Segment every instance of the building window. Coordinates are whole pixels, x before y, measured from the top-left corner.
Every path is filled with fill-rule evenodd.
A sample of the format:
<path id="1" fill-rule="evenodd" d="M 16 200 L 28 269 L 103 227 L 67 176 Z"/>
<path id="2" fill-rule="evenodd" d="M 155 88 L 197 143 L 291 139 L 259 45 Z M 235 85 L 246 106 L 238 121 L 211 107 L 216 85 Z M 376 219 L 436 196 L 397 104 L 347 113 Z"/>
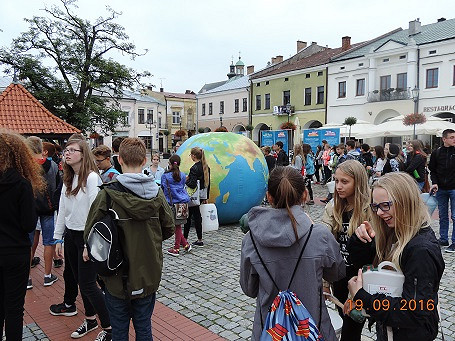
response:
<path id="1" fill-rule="evenodd" d="M 317 104 L 323 104 L 324 102 L 324 86 L 321 86 L 317 87 Z"/>
<path id="2" fill-rule="evenodd" d="M 384 64 L 385 62 L 389 62 L 389 58 L 384 58 L 383 60 Z"/>
<path id="3" fill-rule="evenodd" d="M 147 118 L 146 122 L 149 123 L 147 122 L 152 122 L 153 124 L 153 109 L 147 109 Z"/>
<path id="4" fill-rule="evenodd" d="M 235 99 L 234 108 L 234 112 L 239 112 L 239 99 Z"/>
<path id="5" fill-rule="evenodd" d="M 257 83 L 256 86 L 259 87 L 260 87 L 260 83 Z"/>
<path id="6" fill-rule="evenodd" d="M 340 70 L 344 70 L 345 68 L 343 65 L 341 68 L 340 66 Z"/>
<path id="7" fill-rule="evenodd" d="M 290 79 L 286 77 L 284 80 L 285 82 L 289 80 Z"/>
<path id="8" fill-rule="evenodd" d="M 311 105 L 311 88 L 305 88 L 304 93 L 304 97 L 305 97 L 304 99 L 305 105 Z"/>
<path id="9" fill-rule="evenodd" d="M 399 59 L 405 59 L 406 57 L 406 55 L 403 55 L 399 56 Z"/>
<path id="10" fill-rule="evenodd" d="M 317 76 L 323 76 L 323 71 L 318 71 Z"/>
<path id="11" fill-rule="evenodd" d="M 361 67 L 365 64 L 363 63 L 359 63 L 358 66 Z"/>
<path id="12" fill-rule="evenodd" d="M 343 81 L 338 83 L 338 98 L 345 98 L 346 96 L 346 81 Z"/>
<path id="13" fill-rule="evenodd" d="M 145 123 L 145 119 L 144 115 L 145 109 L 138 109 L 138 124 L 143 124 Z"/>
<path id="14" fill-rule="evenodd" d="M 256 95 L 256 110 L 261 110 L 261 95 Z"/>
<path id="15" fill-rule="evenodd" d="M 175 124 L 179 124 L 181 119 L 181 115 L 180 111 L 173 111 L 172 114 L 172 123 Z"/>
<path id="16" fill-rule="evenodd" d="M 407 73 L 399 73 L 401 74 L 397 74 L 397 84 L 396 88 L 402 90 L 407 89 Z"/>
<path id="17" fill-rule="evenodd" d="M 454 64 L 453 71 L 453 86 L 455 86 L 455 66 Z"/>
<path id="18" fill-rule="evenodd" d="M 306 74 L 305 77 L 305 78 L 309 79 L 307 78 L 310 78 L 310 74 Z"/>
<path id="19" fill-rule="evenodd" d="M 437 88 L 438 86 L 438 68 L 432 68 L 434 69 L 430 69 L 426 70 L 426 88 Z"/>
<path id="20" fill-rule="evenodd" d="M 224 114 L 224 101 L 220 101 L 220 114 Z"/>
<path id="21" fill-rule="evenodd" d="M 160 116 L 158 116 L 158 128 L 162 128 L 162 117 Z"/>
<path id="22" fill-rule="evenodd" d="M 247 110 L 247 98 L 243 98 L 242 109 L 243 112 L 246 112 Z"/>
<path id="23" fill-rule="evenodd" d="M 127 111 L 123 111 L 123 115 L 121 117 L 120 121 L 123 126 L 128 126 L 129 124 L 129 112 Z"/>
<path id="24" fill-rule="evenodd" d="M 213 113 L 213 106 L 211 102 L 209 104 L 209 113 L 207 114 L 212 115 Z"/>
<path id="25" fill-rule="evenodd" d="M 391 88 L 391 76 L 389 75 L 385 75 L 387 76 L 381 76 L 380 79 L 380 90 L 386 90 Z"/>
<path id="26" fill-rule="evenodd" d="M 206 105 L 204 102 L 202 105 L 202 111 L 201 116 L 205 116 L 206 114 Z"/>
<path id="27" fill-rule="evenodd" d="M 263 109 L 270 109 L 270 94 L 265 94 L 265 108 Z"/>
<path id="28" fill-rule="evenodd" d="M 429 50 L 429 55 L 436 54 L 437 51 L 435 50 L 431 50 L 430 52 Z"/>
<path id="29" fill-rule="evenodd" d="M 365 79 L 357 79 L 356 84 L 356 96 L 364 96 L 365 94 Z"/>
<path id="30" fill-rule="evenodd" d="M 286 90 L 288 91 L 283 91 L 283 105 L 291 104 L 290 103 L 290 99 L 291 101 L 290 94 L 290 90 Z"/>
<path id="31" fill-rule="evenodd" d="M 265 85 L 269 85 L 269 81 L 267 81 L 266 80 Z"/>

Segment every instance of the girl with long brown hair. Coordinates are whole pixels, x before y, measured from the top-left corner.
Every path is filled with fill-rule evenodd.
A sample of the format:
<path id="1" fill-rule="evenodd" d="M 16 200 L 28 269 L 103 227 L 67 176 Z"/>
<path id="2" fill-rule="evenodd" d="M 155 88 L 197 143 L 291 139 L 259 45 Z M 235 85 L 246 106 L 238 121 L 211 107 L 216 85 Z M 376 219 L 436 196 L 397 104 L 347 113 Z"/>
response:
<path id="1" fill-rule="evenodd" d="M 203 149 L 197 147 L 193 147 L 190 152 L 191 159 L 196 163 L 190 168 L 190 172 L 186 180 L 186 184 L 189 188 L 193 189 L 197 187 L 197 182 L 199 180 L 201 197 L 200 195 L 201 203 L 205 203 L 209 197 L 210 185 L 210 169 L 206 161 Z M 191 217 L 194 217 L 194 225 L 196 230 L 198 241 L 193 242 L 193 246 L 203 247 L 204 243 L 202 239 L 202 219 L 199 206 L 189 207 L 189 217 L 187 222 L 184 226 L 184 238 L 188 239 L 189 232 L 191 224 Z"/>
<path id="2" fill-rule="evenodd" d="M 240 273 L 240 284 L 244 294 L 257 299 L 254 319 L 252 340 L 259 340 L 268 311 L 279 290 L 289 289 L 296 293 L 315 321 L 324 339 L 331 341 L 335 341 L 336 338 L 322 294 L 322 280 L 337 281 L 345 276 L 345 268 L 337 242 L 324 225 L 313 223 L 301 205 L 305 202 L 307 194 L 301 173 L 292 167 L 276 167 L 269 176 L 267 197 L 272 207 L 253 207 L 248 214 L 248 223 L 250 230 L 243 238 L 241 254 Z M 307 240 L 308 242 L 289 288 L 287 287 L 300 254 Z M 261 265 L 260 256 L 266 265 L 267 270 Z"/>
<path id="3" fill-rule="evenodd" d="M 327 225 L 338 242 L 340 251 L 346 266 L 346 277 L 332 283 L 333 293 L 341 302 L 346 302 L 348 298 L 348 293 L 347 284 L 349 279 L 357 274 L 358 268 L 354 266 L 347 248 L 348 239 L 354 234 L 356 228 L 369 218 L 369 206 L 370 190 L 368 186 L 368 178 L 364 167 L 358 160 L 348 160 L 338 165 L 334 175 L 335 181 L 335 186 L 334 199 L 327 204 L 322 221 Z M 348 316 L 343 314 L 342 310 L 338 309 L 343 321 L 341 340 L 360 341 L 363 323 L 357 323 Z"/>
<path id="4" fill-rule="evenodd" d="M 104 297 L 96 282 L 97 275 L 94 263 L 88 260 L 86 247 L 83 237 L 86 222 L 91 205 L 97 195 L 102 182 L 92 154 L 83 135 L 74 133 L 69 139 L 64 150 L 64 160 L 63 169 L 64 173 L 62 193 L 60 199 L 59 210 L 53 238 L 57 240 L 55 252 L 58 259 L 63 256 L 63 235 L 65 235 L 65 258 L 79 286 L 84 306 L 86 318 L 81 326 L 71 334 L 71 338 L 79 338 L 98 327 L 95 315 L 98 315 L 103 329 L 97 337 L 98 341 L 111 339 L 111 329 L 109 315 L 105 305 Z M 63 315 L 68 309 L 65 302 L 61 304 L 51 305 L 50 312 L 54 315 Z"/>
<path id="5" fill-rule="evenodd" d="M 0 339 L 2 339 L 4 325 L 7 340 L 22 340 L 24 303 L 30 266 L 31 242 L 28 234 L 36 228 L 37 218 L 35 204 L 35 195 L 45 190 L 46 185 L 41 175 L 41 166 L 36 163 L 30 150 L 21 136 L 15 133 L 0 129 L 0 136 L 0 260 Z"/>
<path id="6" fill-rule="evenodd" d="M 427 162 L 427 154 L 423 150 L 423 146 L 420 140 L 413 140 L 409 142 L 407 149 L 409 153 L 408 154 L 406 160 L 405 168 L 405 172 L 413 177 L 417 183 L 420 190 L 422 190 L 424 186 L 425 182 L 425 170 Z"/>
<path id="7" fill-rule="evenodd" d="M 376 266 L 383 261 L 390 261 L 403 272 L 404 280 L 401 297 L 392 297 L 382 294 L 371 295 L 363 289 L 362 271 L 358 270 L 358 275 L 349 281 L 349 290 L 353 301 L 362 300 L 363 308 L 375 319 L 377 327 L 377 337 L 379 341 L 387 340 L 387 334 L 386 327 L 393 327 L 393 339 L 402 341 L 411 340 L 434 340 L 438 333 L 438 314 L 437 310 L 439 285 L 445 266 L 438 241 L 430 225 L 431 220 L 424 202 L 421 198 L 419 190 L 414 181 L 408 174 L 401 172 L 391 172 L 379 178 L 373 186 L 371 205 L 372 216 L 370 220 L 364 222 L 356 230 L 348 244 L 353 258 L 361 258 L 365 261 Z M 372 304 L 380 300 L 382 306 L 388 309 L 374 309 Z"/>

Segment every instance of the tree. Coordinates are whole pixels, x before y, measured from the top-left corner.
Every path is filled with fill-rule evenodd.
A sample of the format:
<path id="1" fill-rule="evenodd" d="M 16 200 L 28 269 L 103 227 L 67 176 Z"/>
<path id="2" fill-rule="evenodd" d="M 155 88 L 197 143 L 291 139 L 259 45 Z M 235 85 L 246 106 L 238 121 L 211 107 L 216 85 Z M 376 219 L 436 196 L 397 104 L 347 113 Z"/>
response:
<path id="1" fill-rule="evenodd" d="M 353 124 L 354 126 L 357 122 L 357 118 L 355 117 L 347 117 L 344 122 L 344 123 L 342 124 L 350 126 L 349 127 L 349 140 L 351 137 L 351 128 Z"/>
<path id="2" fill-rule="evenodd" d="M 87 131 L 94 130 L 95 125 L 99 125 L 103 132 L 113 131 L 120 118 L 124 116 L 117 102 L 124 88 L 133 89 L 134 84 L 139 84 L 141 77 L 150 76 L 148 72 L 140 73 L 112 59 L 109 54 L 116 51 L 134 58 L 143 54 L 137 53 L 135 45 L 129 42 L 124 28 L 114 21 L 121 14 L 108 7 L 106 17 L 100 17 L 93 23 L 79 17 L 74 13 L 73 8 L 77 8 L 76 4 L 77 0 L 60 0 L 62 5 L 44 9 L 45 16 L 36 16 L 25 20 L 29 25 L 29 29 L 13 40 L 10 48 L 0 47 L 0 62 L 5 68 L 6 73 L 18 72 L 19 79 L 24 80 L 24 85 L 50 111 L 80 129 Z"/>

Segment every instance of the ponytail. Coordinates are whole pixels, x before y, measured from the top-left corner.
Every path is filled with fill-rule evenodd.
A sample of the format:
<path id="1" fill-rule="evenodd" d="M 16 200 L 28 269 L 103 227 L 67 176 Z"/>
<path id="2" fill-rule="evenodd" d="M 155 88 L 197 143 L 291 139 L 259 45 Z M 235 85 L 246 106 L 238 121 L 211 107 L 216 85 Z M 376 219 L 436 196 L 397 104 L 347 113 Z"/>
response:
<path id="1" fill-rule="evenodd" d="M 209 172 L 209 168 L 206 161 L 204 152 L 201 148 L 202 156 L 201 160 L 203 169 L 204 181 L 205 188 L 208 188 L 209 186 L 210 179 Z"/>
<path id="2" fill-rule="evenodd" d="M 180 158 L 176 153 L 169 158 L 169 162 L 170 166 L 169 168 L 169 172 L 172 172 L 172 176 L 175 182 L 177 182 L 177 183 L 181 181 L 181 173 L 179 168 L 181 159 Z"/>

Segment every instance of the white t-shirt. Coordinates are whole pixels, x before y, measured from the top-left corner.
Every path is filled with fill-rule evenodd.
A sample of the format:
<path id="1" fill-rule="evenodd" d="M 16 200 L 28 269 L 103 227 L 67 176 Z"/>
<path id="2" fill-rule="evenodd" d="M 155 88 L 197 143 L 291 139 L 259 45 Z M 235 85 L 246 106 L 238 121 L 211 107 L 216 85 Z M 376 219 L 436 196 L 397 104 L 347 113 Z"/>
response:
<path id="1" fill-rule="evenodd" d="M 61 195 L 60 197 L 59 210 L 54 232 L 54 239 L 61 240 L 64 233 L 65 226 L 69 229 L 77 231 L 82 231 L 85 229 L 85 225 L 90 208 L 91 205 L 95 199 L 99 191 L 99 187 L 102 183 L 100 176 L 95 172 L 91 172 L 87 179 L 86 187 L 79 190 L 76 196 L 72 195 L 66 197 L 66 186 L 63 184 Z M 72 184 L 72 188 L 76 188 L 78 181 L 78 175 L 75 175 Z"/>

